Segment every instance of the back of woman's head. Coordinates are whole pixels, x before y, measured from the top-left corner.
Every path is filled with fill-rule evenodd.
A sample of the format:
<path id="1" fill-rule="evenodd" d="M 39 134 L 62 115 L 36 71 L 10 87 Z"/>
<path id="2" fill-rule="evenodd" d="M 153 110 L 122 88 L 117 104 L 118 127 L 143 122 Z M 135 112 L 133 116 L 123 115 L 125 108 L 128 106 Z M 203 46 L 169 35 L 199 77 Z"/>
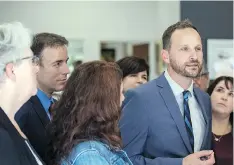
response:
<path id="1" fill-rule="evenodd" d="M 121 143 L 118 126 L 118 122 L 120 115 L 120 90 L 122 79 L 122 73 L 119 67 L 114 63 L 110 63 L 102 61 L 95 61 L 93 62 L 84 63 L 77 66 L 69 78 L 61 98 L 55 106 L 55 114 L 50 129 L 52 132 L 52 147 L 50 151 L 51 157 L 51 164 L 56 164 L 62 157 L 67 156 L 75 145 L 83 141 L 95 139 L 105 141 L 112 146 L 119 147 Z"/>
<path id="2" fill-rule="evenodd" d="M 147 76 L 149 76 L 149 67 L 145 60 L 144 59 L 133 56 L 129 56 L 131 57 L 125 57 L 116 62 L 119 66 L 123 72 L 123 78 L 131 74 L 134 74 L 145 71 L 147 72 Z"/>

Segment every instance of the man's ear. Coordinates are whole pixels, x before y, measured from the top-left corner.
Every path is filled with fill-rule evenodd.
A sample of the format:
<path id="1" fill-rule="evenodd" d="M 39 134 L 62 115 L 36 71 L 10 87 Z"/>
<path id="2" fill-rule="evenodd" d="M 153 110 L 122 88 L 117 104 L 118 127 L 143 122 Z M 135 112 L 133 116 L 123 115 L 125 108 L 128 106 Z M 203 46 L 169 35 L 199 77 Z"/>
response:
<path id="1" fill-rule="evenodd" d="M 5 73 L 7 77 L 13 81 L 17 80 L 16 79 L 16 78 L 14 70 L 15 68 L 13 63 L 8 63 L 5 68 Z"/>
<path id="2" fill-rule="evenodd" d="M 169 58 L 169 54 L 168 50 L 164 49 L 162 49 L 161 52 L 161 56 L 163 60 L 166 64 L 169 64 L 170 62 Z"/>

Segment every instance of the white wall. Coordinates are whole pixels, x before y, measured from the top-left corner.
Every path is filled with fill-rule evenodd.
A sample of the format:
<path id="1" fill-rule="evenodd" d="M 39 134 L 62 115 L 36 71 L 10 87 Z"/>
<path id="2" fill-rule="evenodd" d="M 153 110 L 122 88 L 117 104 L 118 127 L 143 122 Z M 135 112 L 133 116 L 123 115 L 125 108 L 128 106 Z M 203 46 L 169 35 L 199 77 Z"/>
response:
<path id="1" fill-rule="evenodd" d="M 103 48 L 112 49 L 114 49 L 116 51 L 115 54 L 115 60 L 117 61 L 122 58 L 126 56 L 127 52 L 127 51 L 126 47 L 127 49 L 126 43 L 122 42 L 110 42 L 106 43 L 106 41 L 104 46 L 103 44 Z"/>
<path id="2" fill-rule="evenodd" d="M 0 23 L 12 21 L 20 21 L 35 32 L 44 32 L 44 31 L 56 33 L 63 35 L 68 38 L 79 38 L 85 40 L 84 47 L 84 55 L 85 53 L 84 61 L 94 60 L 99 59 L 100 49 L 99 41 L 144 41 L 153 42 L 160 39 L 163 32 L 167 26 L 178 21 L 180 18 L 180 5 L 179 1 L 173 1 L 167 2 L 163 1 L 135 2 L 81 2 L 52 2 L 40 1 L 38 2 L 0 2 Z"/>

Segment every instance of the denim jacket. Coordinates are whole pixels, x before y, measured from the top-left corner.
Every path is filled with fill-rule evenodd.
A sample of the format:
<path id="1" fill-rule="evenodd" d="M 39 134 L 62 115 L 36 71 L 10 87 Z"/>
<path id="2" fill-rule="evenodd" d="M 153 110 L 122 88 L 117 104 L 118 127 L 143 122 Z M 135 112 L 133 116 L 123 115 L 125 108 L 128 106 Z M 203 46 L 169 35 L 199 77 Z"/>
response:
<path id="1" fill-rule="evenodd" d="M 72 151 L 66 159 L 62 160 L 61 165 L 133 165 L 127 155 L 123 150 L 115 149 L 111 149 L 108 145 L 98 141 L 87 141 L 79 144 L 72 149 Z"/>

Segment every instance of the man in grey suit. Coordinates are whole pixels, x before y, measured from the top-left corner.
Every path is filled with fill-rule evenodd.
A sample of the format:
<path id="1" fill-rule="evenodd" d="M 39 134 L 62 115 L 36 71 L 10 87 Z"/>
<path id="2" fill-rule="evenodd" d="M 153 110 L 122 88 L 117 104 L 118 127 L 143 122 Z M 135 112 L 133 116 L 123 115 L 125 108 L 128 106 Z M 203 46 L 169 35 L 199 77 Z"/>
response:
<path id="1" fill-rule="evenodd" d="M 123 108 L 119 125 L 123 142 L 124 148 L 134 165 L 211 165 L 215 163 L 213 150 L 211 150 L 211 105 L 209 95 L 194 86 L 192 79 L 198 75 L 202 69 L 203 57 L 201 38 L 197 30 L 188 19 L 176 23 L 167 28 L 163 35 L 163 49 L 160 54 L 167 65 L 165 72 L 156 79 L 149 82 L 137 88 L 127 91 L 125 95 L 125 100 L 123 104 Z"/>

